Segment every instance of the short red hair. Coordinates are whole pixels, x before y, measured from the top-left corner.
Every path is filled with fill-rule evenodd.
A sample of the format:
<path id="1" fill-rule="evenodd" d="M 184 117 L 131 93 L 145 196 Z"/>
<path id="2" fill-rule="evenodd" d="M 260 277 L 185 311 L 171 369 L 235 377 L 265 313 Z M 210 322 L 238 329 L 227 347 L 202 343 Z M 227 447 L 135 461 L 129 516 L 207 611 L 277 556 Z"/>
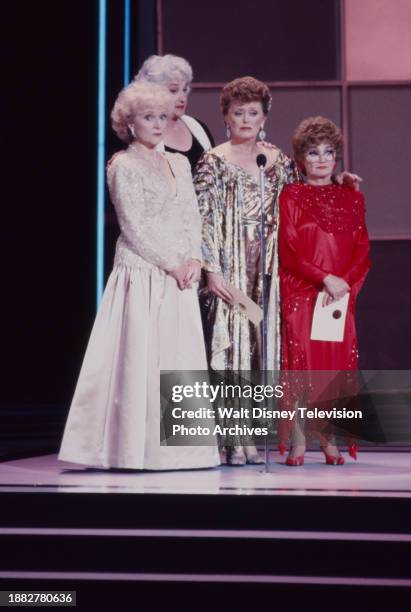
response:
<path id="1" fill-rule="evenodd" d="M 257 101 L 261 103 L 264 115 L 267 115 L 271 105 L 271 96 L 268 86 L 264 83 L 250 76 L 246 76 L 234 80 L 225 85 L 222 90 L 220 96 L 220 102 L 223 115 L 227 115 L 230 105 L 234 102 L 241 104 Z"/>

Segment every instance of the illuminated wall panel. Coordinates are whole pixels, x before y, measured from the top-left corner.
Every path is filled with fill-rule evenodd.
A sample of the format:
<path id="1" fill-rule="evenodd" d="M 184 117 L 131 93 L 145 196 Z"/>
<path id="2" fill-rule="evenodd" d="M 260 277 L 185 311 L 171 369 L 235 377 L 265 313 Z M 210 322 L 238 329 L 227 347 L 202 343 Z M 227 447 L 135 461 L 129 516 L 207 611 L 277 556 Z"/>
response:
<path id="1" fill-rule="evenodd" d="M 346 42 L 347 76 L 348 80 L 406 80 L 411 79 L 411 0 L 345 0 L 346 26 Z"/>
<path id="2" fill-rule="evenodd" d="M 411 191 L 411 123 L 409 119 L 411 104 L 411 87 L 356 87 L 350 93 L 351 121 L 351 152 L 352 168 L 364 178 L 363 188 L 367 201 L 367 218 L 370 231 L 374 236 L 395 235 L 400 236 L 411 235 L 410 195 Z"/>

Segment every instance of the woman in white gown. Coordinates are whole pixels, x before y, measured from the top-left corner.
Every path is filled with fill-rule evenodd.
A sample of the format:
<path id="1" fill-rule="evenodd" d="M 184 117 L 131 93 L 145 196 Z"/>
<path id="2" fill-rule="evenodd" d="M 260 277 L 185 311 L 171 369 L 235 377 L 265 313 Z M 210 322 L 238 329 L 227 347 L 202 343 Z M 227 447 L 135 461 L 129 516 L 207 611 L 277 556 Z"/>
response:
<path id="1" fill-rule="evenodd" d="M 155 148 L 161 140 L 173 102 L 165 88 L 154 84 L 133 82 L 119 94 L 112 112 L 112 125 L 118 136 L 130 146 L 114 157 L 107 171 L 110 196 L 115 207 L 121 231 L 117 244 L 113 270 L 109 278 L 90 338 L 69 414 L 58 459 L 92 466 L 138 469 L 182 469 L 212 467 L 220 464 L 217 446 L 160 446 L 160 370 L 206 370 L 207 366 L 196 287 L 201 267 L 201 223 L 188 160 L 179 154 L 159 153 Z"/>

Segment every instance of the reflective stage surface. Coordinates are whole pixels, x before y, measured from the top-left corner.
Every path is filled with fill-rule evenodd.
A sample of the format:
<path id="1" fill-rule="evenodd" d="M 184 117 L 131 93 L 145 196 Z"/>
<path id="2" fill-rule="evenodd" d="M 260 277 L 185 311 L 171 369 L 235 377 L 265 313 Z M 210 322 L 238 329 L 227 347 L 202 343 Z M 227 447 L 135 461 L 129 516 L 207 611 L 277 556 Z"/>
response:
<path id="1" fill-rule="evenodd" d="M 58 461 L 55 455 L 28 458 L 0 463 L 0 487 L 2 491 L 33 491 L 33 486 L 38 492 L 45 491 L 80 492 L 140 493 L 226 495 L 317 495 L 340 496 L 411 497 L 411 453 L 399 452 L 374 452 L 361 452 L 357 462 L 350 459 L 345 452 L 346 464 L 342 466 L 327 466 L 321 453 L 307 451 L 303 467 L 287 467 L 277 451 L 271 454 L 267 473 L 264 466 L 231 467 L 224 465 L 214 469 L 154 472 L 123 470 L 100 470 Z"/>

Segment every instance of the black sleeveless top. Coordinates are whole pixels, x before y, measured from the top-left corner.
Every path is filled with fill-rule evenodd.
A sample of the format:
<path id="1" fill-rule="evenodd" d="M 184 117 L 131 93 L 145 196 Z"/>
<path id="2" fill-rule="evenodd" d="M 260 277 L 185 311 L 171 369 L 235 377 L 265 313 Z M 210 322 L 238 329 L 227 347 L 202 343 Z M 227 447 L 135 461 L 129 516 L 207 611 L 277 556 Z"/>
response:
<path id="1" fill-rule="evenodd" d="M 200 143 L 192 133 L 192 145 L 190 149 L 186 151 L 182 151 L 172 148 L 168 146 L 165 146 L 165 150 L 172 153 L 179 153 L 186 156 L 189 161 L 193 173 L 195 166 L 203 153 L 204 149 Z M 211 147 L 215 146 L 214 140 L 210 131 L 206 124 L 196 118 L 195 118 L 202 127 L 206 133 L 211 143 Z"/>

